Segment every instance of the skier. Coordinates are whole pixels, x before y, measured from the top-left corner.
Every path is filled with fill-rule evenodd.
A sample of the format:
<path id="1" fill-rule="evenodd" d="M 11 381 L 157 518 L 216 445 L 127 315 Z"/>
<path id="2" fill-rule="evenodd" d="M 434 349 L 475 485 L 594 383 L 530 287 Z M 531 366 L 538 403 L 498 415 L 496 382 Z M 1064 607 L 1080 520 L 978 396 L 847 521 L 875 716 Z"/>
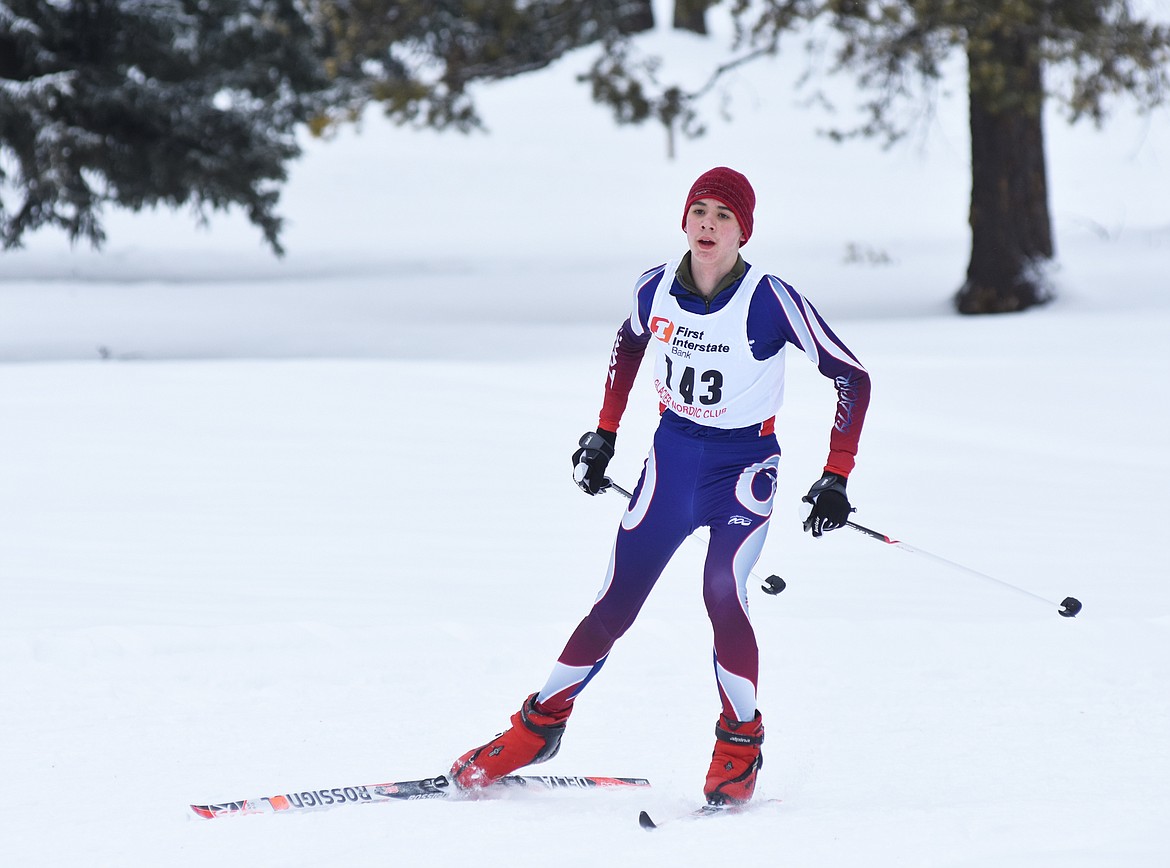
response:
<path id="1" fill-rule="evenodd" d="M 703 794 L 710 805 L 742 804 L 751 799 L 762 763 L 763 721 L 757 706 L 758 648 L 748 613 L 746 583 L 764 544 L 772 508 L 780 453 L 773 420 L 783 400 L 785 347 L 799 348 L 836 387 L 837 403 L 824 472 L 806 494 L 803 527 L 815 537 L 846 524 L 851 509 L 846 492 L 870 395 L 869 375 L 807 300 L 769 270 L 745 261 L 738 251 L 752 236 L 755 195 L 747 177 L 724 166 L 702 173 L 688 192 L 682 222 L 689 250 L 681 259 L 647 270 L 636 282 L 632 312 L 618 331 L 612 351 L 598 427 L 582 436 L 572 457 L 574 481 L 591 496 L 611 485 L 605 473 L 639 364 L 649 347 L 655 359 L 654 375 L 661 417 L 640 479 L 624 512 L 599 597 L 570 637 L 543 688 L 526 699 L 505 732 L 456 759 L 449 776 L 461 789 L 480 789 L 521 767 L 554 757 L 578 695 L 604 664 L 612 646 L 628 630 L 677 546 L 699 526 L 711 529 L 703 577 L 704 600 L 714 631 L 714 668 L 722 706 Z"/>

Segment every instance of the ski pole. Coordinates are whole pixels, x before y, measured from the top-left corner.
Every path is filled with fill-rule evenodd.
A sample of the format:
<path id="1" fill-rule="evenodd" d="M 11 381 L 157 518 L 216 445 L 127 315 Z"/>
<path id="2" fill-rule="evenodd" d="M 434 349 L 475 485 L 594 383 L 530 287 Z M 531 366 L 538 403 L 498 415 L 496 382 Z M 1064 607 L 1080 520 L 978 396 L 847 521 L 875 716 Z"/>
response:
<path id="1" fill-rule="evenodd" d="M 871 538 L 911 553 L 920 555 L 983 579 L 992 582 L 1049 605 L 1057 605 L 1054 601 L 987 574 L 923 550 L 851 521 L 847 521 L 847 526 Z M 1076 616 L 1082 608 L 1082 603 L 1076 598 L 1070 596 L 1064 598 L 1059 605 L 1058 613 L 1063 617 L 1071 618 Z"/>
<path id="2" fill-rule="evenodd" d="M 753 570 L 748 573 L 761 583 L 761 590 L 770 595 L 775 596 L 782 592 L 786 586 L 785 582 L 780 576 L 773 574 L 763 579 Z M 632 500 L 633 494 L 606 477 L 606 486 L 600 488 L 602 492 L 612 488 L 628 500 Z M 706 542 L 705 538 L 697 532 L 692 536 L 698 536 L 700 542 Z"/>

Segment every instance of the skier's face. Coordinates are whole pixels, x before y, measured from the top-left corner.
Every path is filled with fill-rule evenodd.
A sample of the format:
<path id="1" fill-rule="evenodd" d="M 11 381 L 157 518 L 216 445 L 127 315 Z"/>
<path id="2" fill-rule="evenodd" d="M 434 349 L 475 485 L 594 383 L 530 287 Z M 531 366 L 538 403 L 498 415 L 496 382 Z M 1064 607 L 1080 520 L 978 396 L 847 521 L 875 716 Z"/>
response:
<path id="1" fill-rule="evenodd" d="M 742 230 L 733 212 L 720 199 L 704 198 L 693 203 L 687 213 L 686 232 L 692 258 L 704 262 L 714 263 L 729 261 L 733 263 L 738 253 L 742 237 Z"/>

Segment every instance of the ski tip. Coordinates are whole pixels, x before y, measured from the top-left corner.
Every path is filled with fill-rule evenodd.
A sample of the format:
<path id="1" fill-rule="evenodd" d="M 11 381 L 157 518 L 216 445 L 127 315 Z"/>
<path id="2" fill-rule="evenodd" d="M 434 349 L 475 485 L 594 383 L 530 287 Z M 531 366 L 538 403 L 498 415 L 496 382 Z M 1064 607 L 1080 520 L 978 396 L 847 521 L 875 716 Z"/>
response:
<path id="1" fill-rule="evenodd" d="M 640 812 L 638 820 L 641 828 L 648 830 L 652 830 L 657 828 L 657 825 L 645 810 Z"/>

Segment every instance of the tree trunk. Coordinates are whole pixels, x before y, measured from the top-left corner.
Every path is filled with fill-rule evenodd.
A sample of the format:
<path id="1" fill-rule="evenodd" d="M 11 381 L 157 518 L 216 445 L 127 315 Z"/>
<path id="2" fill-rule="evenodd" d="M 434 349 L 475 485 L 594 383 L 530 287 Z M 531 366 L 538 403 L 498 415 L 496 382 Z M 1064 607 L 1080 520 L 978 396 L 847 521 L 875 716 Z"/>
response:
<path id="1" fill-rule="evenodd" d="M 649 31 L 654 29 L 654 17 L 652 0 L 628 0 L 620 5 L 620 15 L 619 32 L 625 35 L 630 35 Z"/>
<path id="2" fill-rule="evenodd" d="M 965 283 L 954 299 L 960 314 L 1017 312 L 1050 301 L 1053 295 L 1044 277 L 1044 266 L 1054 255 L 1049 211 L 1042 121 L 1043 93 L 1038 39 L 1020 29 L 1000 28 L 980 39 L 970 38 L 968 47 L 972 181 L 969 221 L 972 234 L 971 255 Z"/>
<path id="3" fill-rule="evenodd" d="M 701 35 L 706 35 L 708 31 L 706 23 L 706 11 L 717 0 L 675 0 L 672 26 L 676 29 L 686 30 Z"/>

